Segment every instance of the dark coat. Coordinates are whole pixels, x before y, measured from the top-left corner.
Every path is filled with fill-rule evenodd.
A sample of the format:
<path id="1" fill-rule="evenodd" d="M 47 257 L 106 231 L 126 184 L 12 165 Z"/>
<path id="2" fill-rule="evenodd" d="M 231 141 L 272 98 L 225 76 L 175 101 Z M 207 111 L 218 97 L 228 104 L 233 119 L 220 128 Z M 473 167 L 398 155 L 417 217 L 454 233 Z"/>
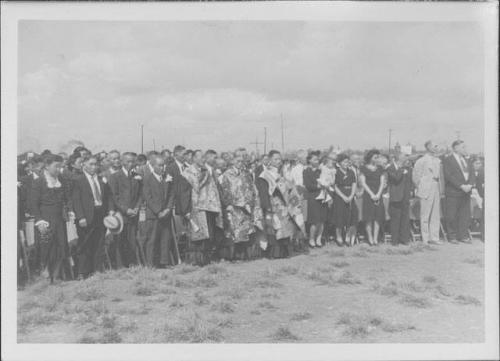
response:
<path id="1" fill-rule="evenodd" d="M 409 201 L 411 196 L 412 186 L 412 173 L 410 168 L 405 168 L 399 167 L 397 170 L 393 163 L 387 168 L 390 202 L 394 202 Z M 403 174 L 406 169 L 407 173 Z"/>
<path id="2" fill-rule="evenodd" d="M 192 206 L 191 198 L 192 186 L 182 174 L 176 162 L 175 161 L 170 163 L 167 167 L 166 173 L 171 175 L 173 178 L 173 182 L 175 211 L 176 215 L 185 215 L 191 212 Z"/>
<path id="3" fill-rule="evenodd" d="M 475 176 L 474 172 L 471 168 L 470 164 L 467 163 L 467 168 L 469 175 L 468 180 L 465 179 L 460 166 L 453 154 L 443 159 L 443 169 L 445 184 L 445 195 L 448 197 L 461 197 L 467 194 L 459 187 L 462 185 L 466 184 L 475 185 Z"/>
<path id="4" fill-rule="evenodd" d="M 320 175 L 321 171 L 320 169 L 313 170 L 310 166 L 303 170 L 303 182 L 308 194 L 308 199 L 313 200 L 320 194 L 321 189 L 317 181 Z"/>
<path id="5" fill-rule="evenodd" d="M 72 192 L 72 205 L 76 220 L 79 220 L 85 218 L 88 224 L 92 224 L 94 217 L 94 200 L 91 187 L 89 182 L 84 173 L 79 176 L 73 181 Z M 111 200 L 109 187 L 103 182 L 101 177 L 97 177 L 101 191 L 103 211 L 104 210 L 103 214 L 105 214 L 110 210 L 114 210 L 114 206 Z"/>
<path id="6" fill-rule="evenodd" d="M 31 188 L 29 200 L 30 202 L 30 208 L 31 212 L 34 217 L 36 222 L 43 220 L 50 222 L 54 219 L 61 220 L 66 217 L 65 212 L 67 211 L 68 195 L 66 192 L 66 186 L 63 179 L 59 179 L 61 186 L 61 191 L 52 192 L 48 186 L 44 175 L 42 175 L 35 180 L 32 178 Z M 47 219 L 48 217 L 52 219 Z"/>
<path id="7" fill-rule="evenodd" d="M 477 174 L 474 174 L 475 178 L 475 186 L 481 198 L 484 198 L 484 181 L 485 183 L 484 169 L 482 169 L 478 171 Z"/>
<path id="8" fill-rule="evenodd" d="M 23 176 L 20 180 L 21 185 L 20 188 L 20 194 L 22 205 L 22 207 L 23 213 L 27 213 L 31 215 L 33 214 L 31 210 L 31 204 L 32 206 L 31 200 L 31 196 L 32 188 L 34 180 L 32 173 L 31 175 L 27 175 Z"/>
<path id="9" fill-rule="evenodd" d="M 140 207 L 142 200 L 141 188 L 142 186 L 141 181 L 133 176 L 129 173 L 128 178 L 121 168 L 120 170 L 110 176 L 108 183 L 111 193 L 111 198 L 112 198 L 115 210 L 120 211 L 126 220 L 126 213 L 128 209 L 134 209 Z"/>
<path id="10" fill-rule="evenodd" d="M 173 209 L 174 207 L 175 195 L 173 187 L 174 186 L 173 181 L 167 182 L 164 180 L 160 183 L 153 174 L 150 172 L 145 175 L 143 182 L 143 196 L 146 206 L 146 219 L 157 219 L 160 212 L 166 209 Z"/>

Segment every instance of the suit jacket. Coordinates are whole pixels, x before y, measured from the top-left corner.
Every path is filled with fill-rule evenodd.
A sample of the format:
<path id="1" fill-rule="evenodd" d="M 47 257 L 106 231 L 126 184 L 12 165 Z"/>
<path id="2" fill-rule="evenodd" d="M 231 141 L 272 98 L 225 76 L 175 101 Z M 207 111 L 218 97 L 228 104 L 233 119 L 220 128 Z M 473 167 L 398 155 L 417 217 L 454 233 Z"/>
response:
<path id="1" fill-rule="evenodd" d="M 88 224 L 92 223 L 94 219 L 94 208 L 95 208 L 92 190 L 89 182 L 85 174 L 81 174 L 73 181 L 72 192 L 72 205 L 76 220 L 79 220 L 85 218 Z M 102 203 L 105 215 L 110 210 L 115 209 L 110 198 L 110 191 L 108 186 L 103 181 L 101 177 L 97 177 L 101 191 Z"/>
<path id="2" fill-rule="evenodd" d="M 166 209 L 173 209 L 174 207 L 175 195 L 173 187 L 173 181 L 167 182 L 163 179 L 160 183 L 155 176 L 150 172 L 144 176 L 142 192 L 146 207 L 146 219 L 152 220 L 157 219 L 160 212 Z"/>
<path id="3" fill-rule="evenodd" d="M 121 168 L 120 170 L 110 176 L 108 182 L 115 210 L 120 211 L 124 217 L 125 221 L 127 218 L 126 213 L 128 209 L 134 209 L 140 207 L 142 200 L 141 181 L 135 177 L 131 176 L 129 171 L 129 176 L 126 175 Z"/>
<path id="4" fill-rule="evenodd" d="M 31 205 L 32 205 L 31 201 L 32 195 L 31 195 L 34 179 L 33 174 L 29 174 L 31 175 L 26 175 L 21 178 L 20 181 L 21 184 L 20 189 L 20 194 L 22 205 L 23 214 L 27 213 L 32 215 L 33 213 L 31 209 Z"/>
<path id="5" fill-rule="evenodd" d="M 400 167 L 396 168 L 394 164 L 391 164 L 387 170 L 388 175 L 389 195 L 390 202 L 396 202 L 409 201 L 411 195 L 412 185 L 412 173 L 410 168 L 404 168 Z M 403 174 L 406 169 L 407 173 Z"/>
<path id="6" fill-rule="evenodd" d="M 416 161 L 412 175 L 413 182 L 416 188 L 416 196 L 422 199 L 428 199 L 431 193 L 432 187 L 438 178 L 439 188 L 440 195 L 444 194 L 444 177 L 440 159 L 427 154 Z"/>
<path id="7" fill-rule="evenodd" d="M 484 198 L 484 184 L 485 180 L 484 169 L 482 169 L 478 171 L 477 174 L 474 174 L 475 186 L 481 198 Z"/>
<path id="8" fill-rule="evenodd" d="M 191 212 L 192 207 L 191 200 L 191 195 L 192 189 L 191 185 L 187 180 L 181 173 L 181 171 L 175 161 L 172 161 L 167 167 L 167 173 L 173 177 L 173 184 L 175 203 L 175 213 L 178 215 L 185 215 Z"/>
<path id="9" fill-rule="evenodd" d="M 457 197 L 461 197 L 467 194 L 461 190 L 460 186 L 466 184 L 475 185 L 475 176 L 474 172 L 471 168 L 470 164 L 466 162 L 466 166 L 469 174 L 466 180 L 458 162 L 453 154 L 443 159 L 443 169 L 445 181 L 445 192 L 446 196 Z"/>

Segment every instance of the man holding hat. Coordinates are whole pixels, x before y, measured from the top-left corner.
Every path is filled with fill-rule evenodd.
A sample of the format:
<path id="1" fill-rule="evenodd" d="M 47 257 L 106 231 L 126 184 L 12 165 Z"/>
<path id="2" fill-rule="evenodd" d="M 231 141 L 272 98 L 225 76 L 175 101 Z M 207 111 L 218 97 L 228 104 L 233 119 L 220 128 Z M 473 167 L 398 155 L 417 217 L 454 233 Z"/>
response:
<path id="1" fill-rule="evenodd" d="M 77 263 L 78 279 L 86 278 L 94 272 L 103 270 L 104 252 L 104 242 L 105 228 L 103 222 L 104 217 L 108 212 L 113 214 L 113 206 L 110 202 L 109 190 L 106 185 L 97 174 L 97 160 L 96 156 L 91 155 L 84 158 L 83 163 L 83 172 L 74 182 L 72 193 L 73 208 L 75 215 L 78 236 L 77 251 Z"/>

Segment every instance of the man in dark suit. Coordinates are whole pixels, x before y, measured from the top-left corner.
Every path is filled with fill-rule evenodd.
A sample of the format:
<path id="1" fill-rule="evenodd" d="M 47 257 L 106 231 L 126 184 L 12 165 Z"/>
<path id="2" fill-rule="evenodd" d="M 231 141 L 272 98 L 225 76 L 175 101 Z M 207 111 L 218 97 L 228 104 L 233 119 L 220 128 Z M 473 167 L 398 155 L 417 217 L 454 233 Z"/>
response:
<path id="1" fill-rule="evenodd" d="M 470 199 L 471 191 L 475 182 L 475 176 L 470 166 L 465 159 L 466 151 L 465 143 L 461 140 L 457 140 L 452 143 L 453 153 L 444 159 L 443 164 L 443 168 L 445 183 L 445 213 L 447 233 L 449 241 L 456 244 L 457 240 L 466 243 L 470 243 L 468 232 L 471 220 L 471 212 Z"/>
<path id="2" fill-rule="evenodd" d="M 172 232 L 172 222 L 174 203 L 173 177 L 167 172 L 165 172 L 165 160 L 159 155 L 155 155 L 149 159 L 153 171 L 146 174 L 143 181 L 143 197 L 146 207 L 146 236 L 143 248 L 145 256 L 145 264 L 150 267 L 158 265 L 162 267 L 176 264 L 177 255 Z M 154 259 L 156 254 L 159 248 L 159 260 Z"/>
<path id="3" fill-rule="evenodd" d="M 140 176 L 133 171 L 135 164 L 136 153 L 126 152 L 122 154 L 122 166 L 121 170 L 111 175 L 108 182 L 110 188 L 115 209 L 123 215 L 124 221 L 124 227 L 122 232 L 117 238 L 117 244 L 109 250 L 113 254 L 118 253 L 117 257 L 121 262 L 123 266 L 128 267 L 139 263 L 142 259 L 137 241 L 137 230 L 139 210 L 142 201 L 141 190 L 141 181 Z"/>
<path id="4" fill-rule="evenodd" d="M 482 200 L 481 214 L 480 225 L 481 234 L 481 238 L 484 242 L 484 226 L 485 206 L 484 187 L 485 179 L 483 161 L 479 157 L 475 157 L 472 161 L 472 167 L 474 174 L 475 183 L 473 188 L 477 189 L 477 193 Z"/>
<path id="5" fill-rule="evenodd" d="M 175 214 L 181 216 L 186 216 L 190 214 L 191 210 L 191 194 L 192 188 L 190 184 L 183 175 L 183 173 L 187 167 L 185 163 L 184 153 L 186 148 L 178 144 L 174 149 L 174 160 L 167 168 L 167 173 L 173 177 L 173 187 L 175 191 Z"/>
<path id="6" fill-rule="evenodd" d="M 109 190 L 106 185 L 97 174 L 97 158 L 94 156 L 88 156 L 84 158 L 83 167 L 83 173 L 74 181 L 72 189 L 72 203 L 75 216 L 78 236 L 77 251 L 77 265 L 78 279 L 86 278 L 94 272 L 103 270 L 104 252 L 104 242 L 105 228 L 103 222 L 104 218 L 108 212 L 113 213 L 113 205 L 110 203 Z"/>
<path id="7" fill-rule="evenodd" d="M 404 155 L 401 155 L 393 160 L 387 169 L 389 190 L 389 212 L 390 218 L 391 240 L 392 244 L 396 245 L 400 243 L 407 244 L 410 239 L 410 224 L 409 209 L 412 186 L 412 174 L 407 157 Z"/>

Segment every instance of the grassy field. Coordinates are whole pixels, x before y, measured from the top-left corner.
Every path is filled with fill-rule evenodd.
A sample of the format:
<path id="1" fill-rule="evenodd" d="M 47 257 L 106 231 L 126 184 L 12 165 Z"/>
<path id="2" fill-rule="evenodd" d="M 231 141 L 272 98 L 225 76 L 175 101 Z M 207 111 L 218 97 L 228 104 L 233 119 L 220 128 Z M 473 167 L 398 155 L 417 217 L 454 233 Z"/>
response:
<path id="1" fill-rule="evenodd" d="M 32 343 L 264 343 L 275 342 L 298 343 L 401 342 L 484 342 L 484 276 L 483 243 L 476 241 L 470 244 L 431 246 L 415 245 L 342 248 L 332 245 L 288 259 L 215 264 L 202 268 L 186 265 L 166 270 L 155 270 L 137 267 L 98 274 L 84 281 L 65 282 L 52 286 L 42 279 L 18 293 L 18 341 Z"/>

